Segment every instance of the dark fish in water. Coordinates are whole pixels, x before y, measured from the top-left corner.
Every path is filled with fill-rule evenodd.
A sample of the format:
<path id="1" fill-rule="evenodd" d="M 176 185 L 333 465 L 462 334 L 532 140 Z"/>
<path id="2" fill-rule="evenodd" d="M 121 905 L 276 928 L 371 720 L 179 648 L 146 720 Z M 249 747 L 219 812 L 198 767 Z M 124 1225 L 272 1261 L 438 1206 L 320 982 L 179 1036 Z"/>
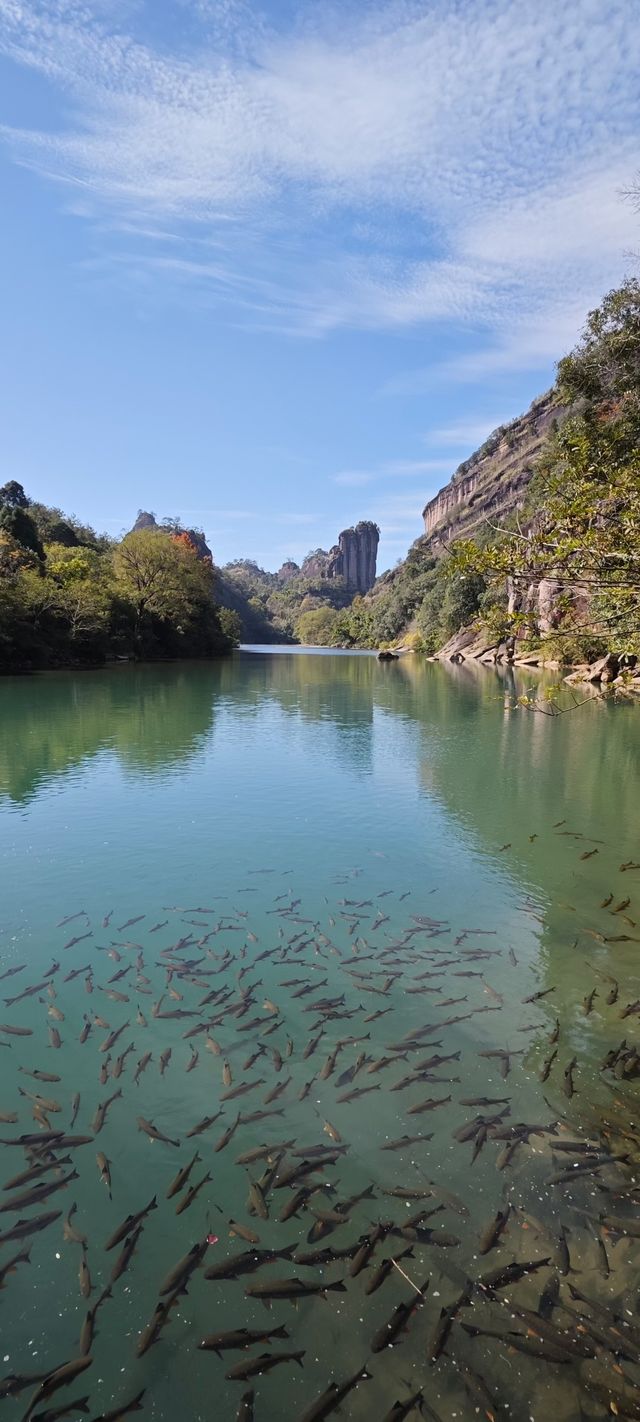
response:
<path id="1" fill-rule="evenodd" d="M 214 1153 L 218 1153 L 225 1149 L 233 1137 L 241 1122 L 241 1117 L 239 1113 L 235 1121 L 228 1127 L 216 1143 L 214 1147 Z"/>
<path id="2" fill-rule="evenodd" d="M 191 1186 L 176 1207 L 176 1214 L 180 1214 L 190 1207 L 205 1184 L 211 1180 L 211 1174 L 207 1173 L 197 1184 Z"/>
<path id="3" fill-rule="evenodd" d="M 99 1050 L 101 1053 L 109 1051 L 112 1049 L 116 1042 L 129 1025 L 130 1025 L 128 1020 L 118 1029 L 111 1031 L 105 1041 L 100 1045 Z"/>
<path id="4" fill-rule="evenodd" d="M 235 1278 L 245 1274 L 255 1272 L 265 1264 L 282 1260 L 291 1261 L 297 1245 L 293 1244 L 282 1250 L 259 1250 L 253 1249 L 235 1254 L 210 1267 L 205 1271 L 204 1278 L 208 1280 L 226 1278 Z"/>
<path id="5" fill-rule="evenodd" d="M 179 1140 L 172 1139 L 156 1128 L 154 1124 L 142 1117 L 137 1117 L 138 1129 L 148 1135 L 151 1140 L 156 1140 L 178 1148 L 180 1144 Z"/>
<path id="6" fill-rule="evenodd" d="M 452 1099 L 451 1095 L 445 1098 L 429 1098 L 409 1108 L 406 1114 L 421 1114 L 435 1109 L 445 1104 L 450 1103 Z"/>
<path id="7" fill-rule="evenodd" d="M 269 1342 L 273 1339 L 286 1340 L 291 1336 L 283 1325 L 275 1328 L 264 1330 L 254 1330 L 242 1328 L 226 1332 L 221 1332 L 209 1335 L 198 1344 L 199 1350 L 214 1351 L 220 1356 L 223 1351 L 239 1349 L 244 1350 L 256 1344 L 263 1342 Z"/>
<path id="8" fill-rule="evenodd" d="M 349 1271 L 350 1277 L 355 1277 L 368 1265 L 377 1246 L 385 1236 L 386 1232 L 385 1226 L 379 1222 L 372 1230 L 369 1235 L 365 1236 L 359 1248 L 353 1258 Z"/>
<path id="9" fill-rule="evenodd" d="M 243 1239 L 248 1243 L 253 1244 L 258 1244 L 260 1237 L 254 1230 L 240 1222 L 230 1218 L 228 1222 L 231 1234 Z"/>
<path id="10" fill-rule="evenodd" d="M 291 1277 L 286 1279 L 262 1281 L 245 1289 L 245 1296 L 259 1298 L 263 1303 L 268 1303 L 272 1300 L 281 1300 L 294 1301 L 319 1294 L 325 1296 L 327 1292 L 346 1292 L 346 1286 L 342 1280 L 331 1282 L 322 1281 L 315 1283 L 307 1282 L 295 1277 Z"/>
<path id="11" fill-rule="evenodd" d="M 31 1400 L 24 1420 L 31 1418 L 36 1407 L 60 1388 L 69 1384 L 93 1363 L 93 1358 L 89 1356 L 83 1356 L 65 1363 L 48 1374 L 37 1389 Z"/>
<path id="12" fill-rule="evenodd" d="M 508 1205 L 504 1211 L 499 1210 L 482 1232 L 479 1240 L 478 1250 L 481 1255 L 487 1254 L 497 1245 L 506 1226 L 509 1218 L 510 1209 Z"/>
<path id="13" fill-rule="evenodd" d="M 121 1422 L 122 1419 L 133 1412 L 138 1412 L 142 1410 L 142 1401 L 144 1397 L 146 1389 L 143 1388 L 129 1400 L 93 1419 L 93 1422 Z M 34 1417 L 33 1422 L 37 1422 Z"/>
<path id="14" fill-rule="evenodd" d="M 104 1150 L 99 1150 L 95 1158 L 103 1185 L 107 1186 L 108 1195 L 111 1201 L 111 1160 L 107 1160 L 107 1156 L 105 1156 Z"/>
<path id="15" fill-rule="evenodd" d="M 583 1012 L 585 1016 L 589 1015 L 593 1007 L 594 1000 L 598 990 L 595 987 L 583 1000 Z"/>
<path id="16" fill-rule="evenodd" d="M 560 1280 L 558 1274 L 552 1274 L 544 1286 L 539 1298 L 537 1312 L 542 1320 L 549 1320 L 558 1301 L 560 1290 Z"/>
<path id="17" fill-rule="evenodd" d="M 0 1268 L 0 1290 L 4 1287 L 7 1276 L 15 1271 L 19 1263 L 30 1263 L 30 1246 L 29 1249 L 23 1250 L 15 1255 Z"/>
<path id="18" fill-rule="evenodd" d="M 441 1309 L 439 1318 L 436 1324 L 428 1349 L 429 1363 L 434 1363 L 440 1357 L 444 1350 L 454 1323 L 461 1309 L 469 1304 L 473 1287 L 470 1281 L 451 1304 Z"/>
<path id="19" fill-rule="evenodd" d="M 20 1027 L 8 1024 L 0 1024 L 0 1032 L 13 1036 L 20 1037 L 24 1037 L 33 1035 L 33 1030 L 29 1028 Z"/>
<path id="20" fill-rule="evenodd" d="M 243 1394 L 236 1416 L 236 1422 L 254 1422 L 254 1390 L 252 1389 Z"/>
<path id="21" fill-rule="evenodd" d="M 49 1409 L 33 1414 L 32 1422 L 59 1422 L 66 1417 L 74 1417 L 76 1413 L 88 1414 L 90 1410 L 89 1405 L 89 1395 L 85 1395 L 59 1407 Z"/>
<path id="22" fill-rule="evenodd" d="M 19 1067 L 18 1070 L 27 1075 L 37 1080 L 49 1083 L 55 1083 L 60 1082 L 61 1077 L 57 1074 L 34 1070 L 31 1071 L 23 1067 Z"/>
<path id="23" fill-rule="evenodd" d="M 413 1136 L 406 1135 L 402 1137 L 387 1143 L 381 1147 L 382 1150 L 393 1151 L 403 1149 L 417 1143 L 424 1143 L 430 1141 L 433 1137 L 433 1133 L 426 1133 Z"/>
<path id="24" fill-rule="evenodd" d="M 497 1266 L 494 1270 L 482 1275 L 476 1282 L 476 1286 L 483 1291 L 490 1291 L 497 1290 L 519 1281 L 529 1274 L 549 1265 L 551 1261 L 550 1256 L 542 1259 L 525 1262 L 510 1261 L 510 1263 Z"/>
<path id="25" fill-rule="evenodd" d="M 539 1075 L 540 1082 L 545 1082 L 548 1078 L 550 1071 L 557 1054 L 557 1047 L 554 1047 L 552 1051 L 543 1062 Z"/>
<path id="26" fill-rule="evenodd" d="M 278 1354 L 271 1354 L 265 1353 L 245 1363 L 238 1364 L 224 1375 L 227 1380 L 243 1381 L 251 1377 L 271 1371 L 280 1364 L 295 1362 L 302 1367 L 302 1361 L 305 1355 L 305 1349 L 294 1352 L 286 1352 Z"/>
<path id="27" fill-rule="evenodd" d="M 414 1257 L 412 1244 L 396 1256 L 388 1256 L 383 1259 L 375 1272 L 367 1282 L 365 1286 L 365 1294 L 371 1294 L 377 1291 L 383 1284 L 394 1272 L 396 1265 L 400 1260 Z M 297 1262 L 301 1262 L 299 1258 Z"/>
<path id="28" fill-rule="evenodd" d="M 79 1092 L 76 1092 L 72 1099 L 72 1112 L 70 1122 L 70 1128 L 73 1128 L 79 1111 L 81 1098 Z"/>
<path id="29" fill-rule="evenodd" d="M 133 1256 L 139 1239 L 143 1231 L 143 1225 L 139 1223 L 126 1240 L 123 1247 L 112 1268 L 111 1275 L 111 1281 L 115 1283 L 120 1276 L 126 1271 Z"/>
<path id="30" fill-rule="evenodd" d="M 165 1198 L 170 1199 L 182 1190 L 187 1181 L 194 1166 L 201 1158 L 198 1151 L 196 1151 L 190 1161 L 178 1171 L 167 1190 Z"/>
<path id="31" fill-rule="evenodd" d="M 98 1134 L 103 1128 L 108 1110 L 115 1100 L 122 1097 L 122 1089 L 120 1088 L 98 1106 L 91 1125 L 94 1134 Z"/>
<path id="32" fill-rule="evenodd" d="M 196 1268 L 200 1265 L 208 1247 L 208 1234 L 203 1240 L 197 1241 L 169 1272 L 165 1277 L 159 1289 L 159 1295 L 165 1295 L 170 1294 L 178 1288 L 182 1288 Z"/>
<path id="33" fill-rule="evenodd" d="M 144 1056 L 139 1061 L 134 1073 L 134 1079 L 135 1085 L 138 1085 L 139 1079 L 151 1060 L 152 1055 L 151 1052 L 145 1052 Z"/>
<path id="34" fill-rule="evenodd" d="M 86 1236 L 76 1229 L 72 1222 L 72 1216 L 77 1212 L 77 1204 L 73 1203 L 64 1222 L 63 1231 L 64 1239 L 69 1242 L 77 1243 L 84 1247 L 88 1244 Z"/>
<path id="35" fill-rule="evenodd" d="M 343 1383 L 339 1384 L 332 1381 L 324 1391 L 304 1413 L 299 1422 L 322 1422 L 333 1412 L 339 1410 L 343 1401 L 363 1380 L 372 1380 L 373 1376 L 364 1365 L 356 1373 Z"/>
<path id="36" fill-rule="evenodd" d="M 58 1180 L 37 1184 L 29 1189 L 23 1191 L 16 1195 L 9 1196 L 0 1206 L 0 1213 L 29 1207 L 40 1203 L 49 1196 L 78 1178 L 78 1172 L 74 1169 L 69 1175 Z"/>
<path id="37" fill-rule="evenodd" d="M 42 1231 L 61 1216 L 62 1211 L 53 1211 L 36 1216 L 29 1220 L 20 1220 L 9 1229 L 0 1235 L 0 1246 L 12 1240 L 27 1237 L 31 1234 Z"/>
<path id="38" fill-rule="evenodd" d="M 570 1340 L 565 1347 L 511 1330 L 507 1331 L 496 1327 L 475 1325 L 462 1321 L 462 1329 L 472 1337 L 485 1337 L 494 1338 L 502 1342 L 509 1348 L 558 1364 L 567 1364 L 573 1361 Z M 487 1416 L 495 1416 L 495 1402 L 479 1375 L 473 1374 L 467 1365 L 461 1364 L 461 1369 L 463 1381 L 473 1400 L 479 1403 L 480 1399 L 484 1399 L 484 1411 Z"/>
<path id="39" fill-rule="evenodd" d="M 403 1422 L 415 1411 L 419 1411 L 423 1416 L 425 1412 L 425 1400 L 422 1391 L 417 1391 L 403 1400 L 397 1400 L 385 1415 L 383 1422 Z M 426 1414 L 434 1422 L 439 1422 L 437 1415 L 429 1405 Z"/>
<path id="40" fill-rule="evenodd" d="M 92 1285 L 87 1255 L 87 1250 L 83 1245 L 81 1258 L 78 1273 L 81 1294 L 84 1298 L 88 1298 L 92 1291 Z"/>
<path id="41" fill-rule="evenodd" d="M 108 1239 L 104 1247 L 107 1252 L 114 1248 L 120 1243 L 147 1217 L 149 1213 L 157 1208 L 157 1198 L 155 1194 L 147 1205 L 135 1214 L 129 1214 L 123 1222 Z"/>
<path id="42" fill-rule="evenodd" d="M 392 1345 L 398 1336 L 407 1326 L 415 1310 L 422 1305 L 429 1286 L 428 1278 L 421 1287 L 409 1301 L 400 1303 L 396 1308 L 388 1321 L 377 1331 L 372 1340 L 371 1346 L 372 1352 L 379 1352 Z"/>
<path id="43" fill-rule="evenodd" d="M 574 1056 L 565 1067 L 563 1073 L 564 1080 L 563 1085 L 563 1089 L 566 1096 L 571 1098 L 575 1091 L 575 1087 L 573 1079 L 573 1072 L 577 1065 L 577 1057 Z"/>
<path id="44" fill-rule="evenodd" d="M 204 1116 L 195 1126 L 185 1133 L 186 1138 L 192 1138 L 205 1132 L 220 1116 L 223 1112 L 219 1111 L 212 1116 Z"/>
<path id="45" fill-rule="evenodd" d="M 111 1297 L 111 1290 L 109 1286 L 101 1294 L 93 1308 L 88 1310 L 81 1328 L 80 1339 L 80 1354 L 85 1357 L 91 1350 L 91 1346 L 93 1342 L 96 1330 L 95 1324 L 98 1311 L 102 1304 Z"/>
<path id="46" fill-rule="evenodd" d="M 6 1005 L 11 1006 L 29 997 L 35 996 L 46 989 L 49 986 L 46 977 L 44 980 L 25 989 L 18 995 L 4 999 Z M 10 1030 L 3 1026 L 2 1030 Z"/>

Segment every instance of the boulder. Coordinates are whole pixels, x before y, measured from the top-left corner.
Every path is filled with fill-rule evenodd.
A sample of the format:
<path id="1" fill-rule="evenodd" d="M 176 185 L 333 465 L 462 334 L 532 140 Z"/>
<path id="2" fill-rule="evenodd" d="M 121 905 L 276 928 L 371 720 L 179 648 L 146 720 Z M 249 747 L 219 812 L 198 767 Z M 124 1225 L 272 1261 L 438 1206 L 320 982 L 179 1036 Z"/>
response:
<path id="1" fill-rule="evenodd" d="M 600 683 L 608 683 L 614 680 L 617 676 L 620 669 L 619 658 L 615 653 L 610 652 L 590 666 L 586 679 L 595 684 Z"/>

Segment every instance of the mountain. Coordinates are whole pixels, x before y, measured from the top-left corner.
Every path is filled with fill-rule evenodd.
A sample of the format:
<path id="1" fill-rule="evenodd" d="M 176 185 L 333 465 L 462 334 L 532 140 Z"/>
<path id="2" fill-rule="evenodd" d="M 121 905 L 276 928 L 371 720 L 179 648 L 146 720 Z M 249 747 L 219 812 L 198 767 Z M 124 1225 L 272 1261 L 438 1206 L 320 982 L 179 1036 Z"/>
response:
<path id="1" fill-rule="evenodd" d="M 424 531 L 430 548 L 437 554 L 454 538 L 475 537 L 486 520 L 500 521 L 522 508 L 535 465 L 549 433 L 559 426 L 566 413 L 554 388 L 532 402 L 526 413 L 495 430 L 478 450 L 458 467 L 451 479 L 423 509 Z"/>

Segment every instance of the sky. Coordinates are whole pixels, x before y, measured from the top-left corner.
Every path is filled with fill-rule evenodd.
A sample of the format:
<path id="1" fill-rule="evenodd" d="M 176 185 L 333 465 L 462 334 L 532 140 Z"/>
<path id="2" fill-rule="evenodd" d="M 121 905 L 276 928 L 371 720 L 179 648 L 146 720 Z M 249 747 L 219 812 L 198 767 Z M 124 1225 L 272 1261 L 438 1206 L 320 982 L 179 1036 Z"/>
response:
<path id="1" fill-rule="evenodd" d="M 17 478 L 33 498 L 55 504 L 115 536 L 131 526 L 140 507 L 203 527 L 217 563 L 248 556 L 269 568 L 335 542 L 340 529 L 370 517 L 381 525 L 379 569 L 392 566 L 421 531 L 421 509 L 494 427 L 516 416 L 553 381 L 555 361 L 576 341 L 588 309 L 638 265 L 640 218 L 625 193 L 639 169 L 640 25 L 636 0 L 345 0 L 269 0 L 260 7 L 247 0 L 0 0 L 0 481 Z"/>

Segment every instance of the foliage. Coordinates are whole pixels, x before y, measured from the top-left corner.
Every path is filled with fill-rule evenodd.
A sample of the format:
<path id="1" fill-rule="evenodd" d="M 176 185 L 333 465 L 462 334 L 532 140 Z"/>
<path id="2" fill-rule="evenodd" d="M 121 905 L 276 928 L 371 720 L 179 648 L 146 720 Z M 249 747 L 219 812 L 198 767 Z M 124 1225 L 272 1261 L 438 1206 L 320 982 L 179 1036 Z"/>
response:
<path id="1" fill-rule="evenodd" d="M 335 634 L 336 620 L 338 615 L 334 609 L 326 605 L 304 611 L 298 617 L 295 627 L 296 638 L 301 644 L 326 646 L 335 644 Z"/>
<path id="2" fill-rule="evenodd" d="M 241 616 L 235 611 L 225 607 L 220 607 L 218 611 L 218 618 L 223 635 L 228 639 L 233 646 L 238 646 L 242 640 L 243 634 L 243 626 Z"/>
<path id="3" fill-rule="evenodd" d="M 535 631 L 535 612 L 526 607 L 526 590 L 545 579 L 555 579 L 560 585 L 559 626 L 553 637 L 587 635 L 620 650 L 637 649 L 640 625 L 640 282 L 632 280 L 607 296 L 599 308 L 589 315 L 582 339 L 574 352 L 559 363 L 558 386 L 561 399 L 572 407 L 570 417 L 552 435 L 531 485 L 528 505 L 518 526 L 506 524 L 494 530 L 494 539 L 483 547 L 463 541 L 454 547 L 451 567 L 456 574 L 481 575 L 492 586 L 511 583 L 516 609 L 511 619 L 512 630 Z"/>
<path id="4" fill-rule="evenodd" d="M 26 667 L 95 664 L 112 655 L 162 658 L 210 656 L 230 649 L 238 626 L 222 628 L 214 598 L 214 573 L 209 560 L 199 558 L 190 539 L 159 529 L 132 533 L 116 544 L 55 509 L 31 502 L 14 480 L 0 491 L 0 670 L 18 670 Z"/>

